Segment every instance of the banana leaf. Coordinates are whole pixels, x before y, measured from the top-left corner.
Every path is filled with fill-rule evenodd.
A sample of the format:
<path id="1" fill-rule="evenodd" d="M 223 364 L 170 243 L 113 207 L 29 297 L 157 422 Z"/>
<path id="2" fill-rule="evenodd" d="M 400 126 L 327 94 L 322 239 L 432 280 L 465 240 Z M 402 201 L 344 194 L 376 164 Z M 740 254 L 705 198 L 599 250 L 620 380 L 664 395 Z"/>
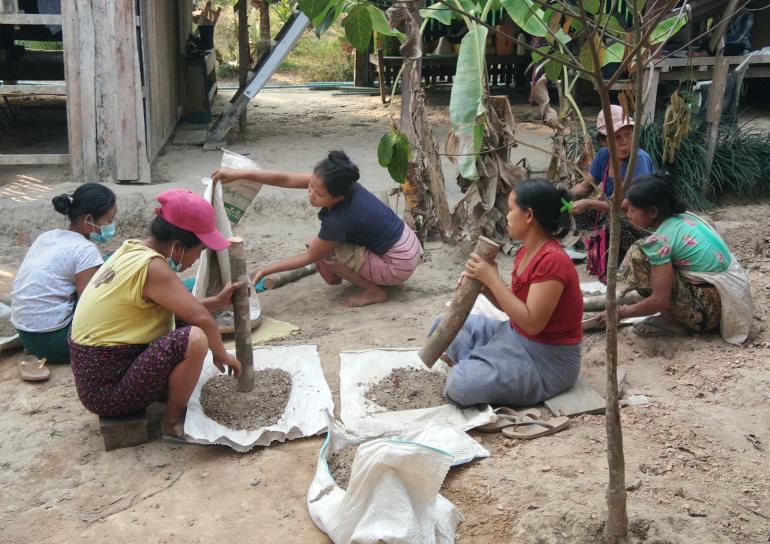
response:
<path id="1" fill-rule="evenodd" d="M 484 100 L 484 82 L 486 75 L 485 44 L 488 30 L 482 26 L 474 24 L 461 42 L 456 71 L 450 97 L 449 111 L 452 131 L 458 140 L 458 154 L 465 155 L 457 158 L 458 168 L 461 176 L 470 180 L 476 180 L 479 176 L 476 167 L 476 161 L 481 145 L 479 134 L 483 134 L 484 118 L 486 110 Z"/>

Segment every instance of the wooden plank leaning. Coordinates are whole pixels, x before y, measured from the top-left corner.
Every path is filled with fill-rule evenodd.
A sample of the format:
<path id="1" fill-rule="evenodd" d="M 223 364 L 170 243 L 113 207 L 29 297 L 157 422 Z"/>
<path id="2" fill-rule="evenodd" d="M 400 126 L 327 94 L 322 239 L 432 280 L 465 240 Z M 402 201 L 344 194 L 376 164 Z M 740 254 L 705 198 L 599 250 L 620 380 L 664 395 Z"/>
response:
<path id="1" fill-rule="evenodd" d="M 236 357 L 242 365 L 241 374 L 238 381 L 238 390 L 242 392 L 251 392 L 254 387 L 253 353 L 252 330 L 250 316 L 249 296 L 251 288 L 245 260 L 243 238 L 233 236 L 230 240 L 229 254 L 232 282 L 242 282 L 243 286 L 233 292 L 232 300 L 233 306 L 236 353 Z"/>

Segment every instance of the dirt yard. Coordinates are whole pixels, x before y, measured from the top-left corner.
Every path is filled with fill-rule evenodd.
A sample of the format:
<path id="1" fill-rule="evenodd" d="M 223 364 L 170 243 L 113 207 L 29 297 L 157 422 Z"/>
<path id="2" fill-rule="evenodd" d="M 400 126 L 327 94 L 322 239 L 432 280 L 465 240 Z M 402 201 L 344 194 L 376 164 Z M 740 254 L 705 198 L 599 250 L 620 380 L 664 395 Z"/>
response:
<path id="1" fill-rule="evenodd" d="M 170 446 L 157 440 L 138 447 L 104 452 L 96 418 L 79 404 L 69 366 L 53 367 L 50 381 L 40 384 L 21 383 L 17 373 L 19 353 L 0 356 L 0 540 L 10 544 L 123 542 L 127 544 L 235 542 L 284 543 L 322 543 L 330 541 L 312 523 L 306 511 L 306 496 L 323 438 L 297 440 L 241 454 L 224 447 Z M 713 336 L 662 341 L 638 339 L 629 329 L 620 332 L 620 361 L 628 372 L 629 392 L 647 395 L 650 405 L 622 409 L 631 542 L 654 544 L 767 543 L 770 532 L 770 341 L 768 306 L 770 295 L 770 202 L 723 206 L 710 215 L 751 276 L 755 308 L 754 332 L 744 347 L 732 347 Z M 476 435 L 493 457 L 452 469 L 441 491 L 465 516 L 457 538 L 461 544 L 550 543 L 590 544 L 600 542 L 607 475 L 603 416 L 578 417 L 567 431 L 528 442 L 513 441 L 497 435 Z M 427 249 L 425 262 L 403 287 L 390 289 L 388 303 L 352 310 L 339 304 L 353 289 L 327 286 L 315 275 L 260 296 L 264 314 L 299 325 L 301 331 L 281 344 L 317 344 L 325 375 L 338 405 L 340 350 L 420 346 L 428 327 L 450 295 L 465 256 L 458 248 Z M 265 168 L 308 169 L 329 149 L 346 149 L 362 168 L 364 185 L 379 193 L 393 186 L 376 162 L 376 143 L 396 109 L 383 110 L 377 97 L 340 97 L 318 92 L 266 92 L 249 108 L 250 128 L 245 138 L 235 134 L 230 149 L 248 154 Z M 52 196 L 73 187 L 63 169 L 50 168 L 4 168 L 0 175 L 0 295 L 7 299 L 12 279 L 29 244 L 42 230 L 64 225 L 49 203 Z M 319 226 L 303 192 L 285 193 L 268 187 L 237 232 L 246 238 L 251 266 L 298 251 Z M 214 170 L 220 154 L 169 145 L 154 166 L 158 178 L 199 191 L 199 179 Z M 142 236 L 154 207 L 153 196 L 170 185 L 119 186 L 118 237 Z M 583 375 L 603 390 L 604 359 L 603 332 L 585 338 Z M 546 133 L 535 125 L 520 124 L 517 134 L 524 140 L 547 146 Z M 528 157 L 535 170 L 542 169 L 547 160 L 520 148 L 517 157 Z M 446 105 L 433 106 L 430 116 L 446 125 Z M 500 258 L 500 271 L 507 276 L 512 259 Z M 758 450 L 745 436 L 749 433 L 762 441 Z M 529 116 L 528 106 L 518 106 L 519 119 Z M 155 413 L 153 433 L 160 435 Z"/>

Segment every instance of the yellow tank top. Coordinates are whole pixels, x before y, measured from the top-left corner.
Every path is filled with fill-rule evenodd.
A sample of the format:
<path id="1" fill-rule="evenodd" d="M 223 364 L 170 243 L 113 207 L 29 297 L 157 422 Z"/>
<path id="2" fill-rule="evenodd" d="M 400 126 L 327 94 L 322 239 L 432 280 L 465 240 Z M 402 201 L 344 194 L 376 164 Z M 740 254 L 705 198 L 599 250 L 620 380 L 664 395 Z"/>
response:
<path id="1" fill-rule="evenodd" d="M 154 258 L 166 259 L 162 255 L 137 240 L 127 240 L 104 264 L 88 284 L 76 306 L 71 332 L 72 341 L 78 344 L 90 346 L 103 346 L 148 344 L 173 330 L 175 323 L 173 313 L 155 303 L 145 301 L 142 296 L 150 261 Z"/>

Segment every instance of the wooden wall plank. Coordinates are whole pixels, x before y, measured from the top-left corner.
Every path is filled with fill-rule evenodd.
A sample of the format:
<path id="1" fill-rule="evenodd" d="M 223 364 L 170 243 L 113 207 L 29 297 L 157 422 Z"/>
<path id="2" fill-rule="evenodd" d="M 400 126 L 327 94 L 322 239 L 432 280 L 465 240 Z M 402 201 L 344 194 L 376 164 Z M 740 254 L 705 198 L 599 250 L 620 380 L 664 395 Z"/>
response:
<path id="1" fill-rule="evenodd" d="M 188 0 L 177 0 L 176 7 L 176 11 L 178 15 L 178 34 L 177 38 L 178 42 L 177 55 L 178 70 L 177 85 L 178 89 L 177 94 L 177 123 L 181 117 L 186 99 L 185 71 L 186 65 L 186 48 L 188 36 L 192 31 L 192 11 Z"/>
<path id="2" fill-rule="evenodd" d="M 81 99 L 80 48 L 78 37 L 79 28 L 78 9 L 75 1 L 63 1 L 62 8 L 63 43 L 65 70 L 65 78 L 67 82 L 67 109 L 68 141 L 70 160 L 70 170 L 73 181 L 81 181 L 84 176 L 84 165 L 82 132 Z"/>
<path id="3" fill-rule="evenodd" d="M 134 71 L 135 81 L 135 88 L 139 90 L 135 94 L 135 106 L 137 113 L 137 145 L 138 177 L 136 182 L 141 183 L 148 184 L 152 182 L 150 162 L 148 158 L 147 142 L 146 137 L 145 103 L 142 90 L 143 86 L 142 75 L 141 62 L 143 42 L 138 42 L 135 37 Z"/>
<path id="4" fill-rule="evenodd" d="M 16 96 L 39 95 L 67 95 L 66 84 L 46 85 L 41 85 L 23 84 L 21 85 L 0 85 L 0 96 Z"/>
<path id="5" fill-rule="evenodd" d="M 0 13 L 0 24 L 7 25 L 17 25 L 21 26 L 36 25 L 63 25 L 63 16 L 58 14 L 12 14 Z"/>
<path id="6" fill-rule="evenodd" d="M 141 99 L 141 85 L 137 85 L 136 63 L 135 59 L 138 57 L 135 18 L 135 3 L 130 0 L 118 2 L 112 2 L 114 13 L 115 64 L 112 68 L 119 93 L 116 110 L 117 116 L 117 129 L 116 140 L 119 144 L 115 151 L 117 179 L 121 181 L 136 181 L 139 177 L 138 127 L 144 111 L 140 101 L 131 100 L 138 95 Z"/>
<path id="7" fill-rule="evenodd" d="M 123 90 L 117 86 L 118 81 L 111 67 L 116 66 L 116 48 L 114 42 L 115 12 L 113 0 L 92 0 L 92 7 L 95 20 L 100 22 L 96 36 L 95 63 L 100 68 L 96 72 L 94 81 L 96 105 L 97 168 L 100 181 L 107 182 L 117 182 L 117 169 L 116 158 L 118 125 L 117 116 L 118 100 L 123 99 Z"/>
<path id="8" fill-rule="evenodd" d="M 0 165 L 61 165 L 68 164 L 69 160 L 69 154 L 0 154 Z"/>
<path id="9" fill-rule="evenodd" d="M 79 28 L 77 36 L 79 46 L 80 78 L 81 78 L 80 95 L 81 106 L 80 111 L 82 121 L 80 126 L 83 149 L 83 181 L 91 181 L 97 179 L 96 136 L 96 105 L 94 81 L 96 72 L 95 57 L 95 28 L 91 0 L 72 0 L 76 5 Z"/>
<path id="10" fill-rule="evenodd" d="M 173 132 L 178 118 L 179 95 L 178 88 L 180 65 L 180 57 L 178 53 L 178 37 L 179 25 L 177 17 L 177 0 L 142 0 L 142 59 L 144 60 L 146 113 L 148 158 L 152 162 Z"/>

